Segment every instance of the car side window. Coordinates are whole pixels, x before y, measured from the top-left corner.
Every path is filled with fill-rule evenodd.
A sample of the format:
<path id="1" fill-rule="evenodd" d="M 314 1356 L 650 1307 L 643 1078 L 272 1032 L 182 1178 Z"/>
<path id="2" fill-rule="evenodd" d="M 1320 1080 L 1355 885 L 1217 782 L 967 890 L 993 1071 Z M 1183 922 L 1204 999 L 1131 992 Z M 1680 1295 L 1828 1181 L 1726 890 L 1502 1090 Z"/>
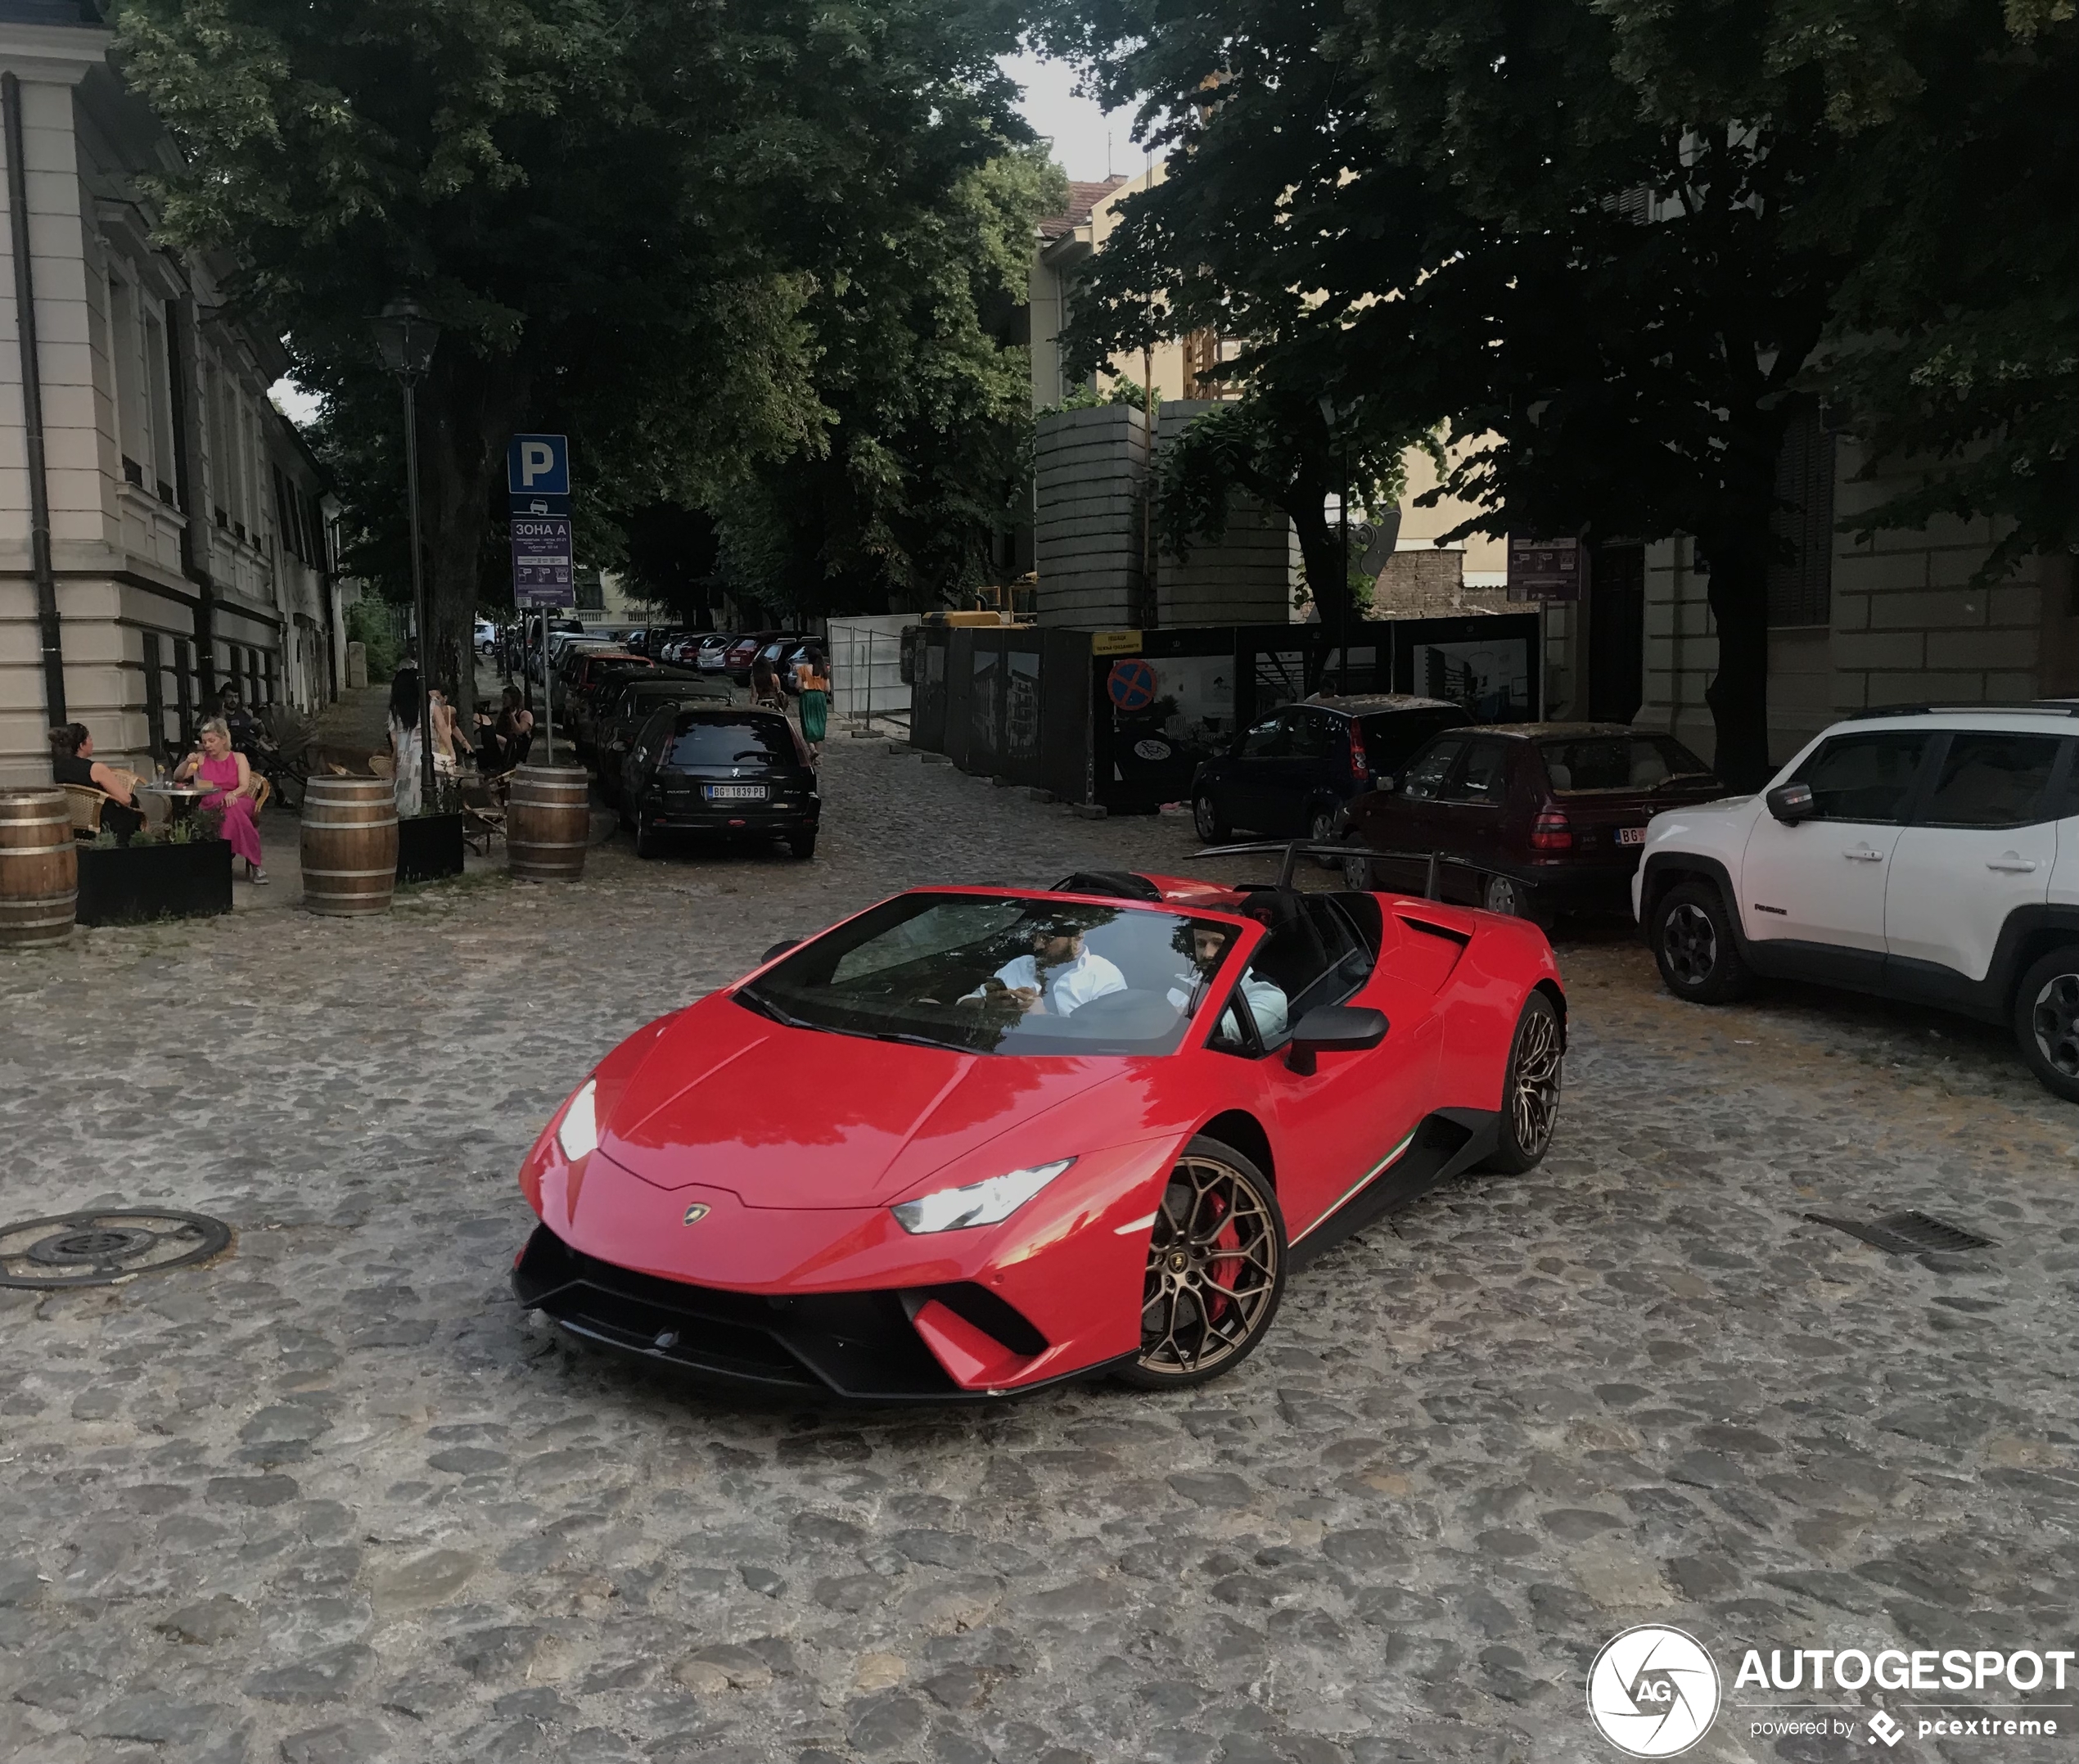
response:
<path id="1" fill-rule="evenodd" d="M 1824 742 L 1800 768 L 1793 781 L 1810 784 L 1815 801 L 1813 819 L 1828 821 L 1894 825 L 1902 822 L 1931 738 L 1926 732 L 1894 731 L 1839 736 Z"/>
<path id="2" fill-rule="evenodd" d="M 1286 720 L 1290 731 L 1288 751 L 1292 758 L 1318 759 L 1328 753 L 1333 733 L 1333 719 L 1319 711 L 1300 710 L 1287 712 Z"/>
<path id="3" fill-rule="evenodd" d="M 1916 824 L 1958 828 L 2018 828 L 2053 818 L 2045 798 L 2063 742 L 2052 736 L 1973 732 L 1953 735 L 1927 803 L 1916 816 Z"/>
<path id="4" fill-rule="evenodd" d="M 1465 760 L 1456 776 L 1447 783 L 1441 800 L 1454 802 L 1499 806 L 1505 799 L 1510 743 L 1497 738 L 1482 738 L 1470 742 Z"/>
<path id="5" fill-rule="evenodd" d="M 1274 717 L 1251 729 L 1243 738 L 1242 754 L 1244 758 L 1265 758 L 1276 756 L 1285 751 L 1286 725 L 1283 717 Z"/>
<path id="6" fill-rule="evenodd" d="M 1452 767 L 1468 744 L 1463 738 L 1448 737 L 1436 740 L 1414 759 L 1405 775 L 1401 788 L 1402 796 L 1416 800 L 1430 801 L 1436 799 Z"/>
<path id="7" fill-rule="evenodd" d="M 1254 1052 L 1274 1052 L 1290 1040 L 1292 1026 L 1316 1005 L 1342 1003 L 1359 990 L 1370 971 L 1370 959 L 1346 920 L 1325 896 L 1302 897 L 1283 893 L 1267 898 L 1250 913 L 1270 926 L 1238 984 L 1235 995 L 1251 1018 L 1255 1031 Z M 1233 1013 L 1231 1005 L 1216 1029 L 1211 1045 L 1221 1043 Z"/>

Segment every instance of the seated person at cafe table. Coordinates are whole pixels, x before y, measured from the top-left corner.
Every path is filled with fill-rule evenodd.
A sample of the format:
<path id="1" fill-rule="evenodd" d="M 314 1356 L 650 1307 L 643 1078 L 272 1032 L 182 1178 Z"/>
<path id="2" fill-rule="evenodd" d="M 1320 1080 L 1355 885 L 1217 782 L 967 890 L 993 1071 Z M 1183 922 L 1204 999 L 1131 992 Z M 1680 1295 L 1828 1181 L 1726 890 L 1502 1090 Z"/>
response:
<path id="1" fill-rule="evenodd" d="M 205 720 L 201 730 L 200 751 L 189 756 L 175 772 L 176 782 L 192 778 L 214 788 L 214 793 L 203 799 L 201 806 L 221 811 L 223 837 L 232 846 L 234 854 L 246 861 L 250 882 L 264 885 L 268 879 L 262 865 L 262 850 L 257 828 L 255 796 L 258 782 L 245 756 L 232 750 L 229 730 L 222 718 Z"/>
<path id="2" fill-rule="evenodd" d="M 124 846 L 143 825 L 144 818 L 136 804 L 135 792 L 139 781 L 135 774 L 93 760 L 93 739 L 84 724 L 74 722 L 50 730 L 49 738 L 53 750 L 52 769 L 55 783 L 81 787 L 102 792 L 110 800 L 101 806 L 100 825 Z"/>
<path id="3" fill-rule="evenodd" d="M 255 717 L 244 708 L 241 695 L 237 688 L 227 686 L 220 693 L 221 720 L 225 724 L 233 750 L 250 756 L 270 745 Z"/>

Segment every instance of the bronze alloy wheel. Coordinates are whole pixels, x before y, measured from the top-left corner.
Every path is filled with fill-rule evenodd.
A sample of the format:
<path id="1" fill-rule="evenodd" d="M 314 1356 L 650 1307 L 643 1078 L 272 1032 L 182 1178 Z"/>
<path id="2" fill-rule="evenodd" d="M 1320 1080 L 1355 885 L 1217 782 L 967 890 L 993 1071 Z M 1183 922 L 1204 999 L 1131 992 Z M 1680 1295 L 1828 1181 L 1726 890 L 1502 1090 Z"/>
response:
<path id="1" fill-rule="evenodd" d="M 1548 1148 L 1557 1118 L 1562 1086 L 1563 1045 L 1560 1026 L 1549 1009 L 1529 1012 L 1522 1020 L 1513 1065 L 1512 1090 L 1508 1101 L 1514 1140 L 1523 1153 L 1533 1159 L 1540 1158 Z"/>
<path id="2" fill-rule="evenodd" d="M 1141 1347 L 1129 1380 L 1148 1387 L 1195 1383 L 1229 1369 L 1260 1340 L 1276 1309 L 1284 1277 L 1284 1234 L 1269 1185 L 1243 1160 L 1210 1140 L 1195 1140 L 1172 1171 L 1154 1222 L 1144 1282 Z"/>

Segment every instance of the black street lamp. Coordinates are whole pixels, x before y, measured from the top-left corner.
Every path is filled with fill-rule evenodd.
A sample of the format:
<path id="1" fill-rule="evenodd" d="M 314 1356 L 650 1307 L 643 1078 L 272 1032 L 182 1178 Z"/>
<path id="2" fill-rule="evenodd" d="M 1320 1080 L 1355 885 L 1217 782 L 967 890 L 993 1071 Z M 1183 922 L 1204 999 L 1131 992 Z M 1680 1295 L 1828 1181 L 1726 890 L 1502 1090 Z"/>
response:
<path id="1" fill-rule="evenodd" d="M 415 387 L 430 368 L 440 336 L 439 327 L 410 298 L 400 297 L 389 302 L 372 326 L 383 364 L 399 381 L 403 395 L 414 622 L 419 682 L 422 812 L 431 812 L 434 805 L 435 766 L 429 698 L 431 656 L 431 642 L 422 558 L 420 500 L 417 450 Z"/>

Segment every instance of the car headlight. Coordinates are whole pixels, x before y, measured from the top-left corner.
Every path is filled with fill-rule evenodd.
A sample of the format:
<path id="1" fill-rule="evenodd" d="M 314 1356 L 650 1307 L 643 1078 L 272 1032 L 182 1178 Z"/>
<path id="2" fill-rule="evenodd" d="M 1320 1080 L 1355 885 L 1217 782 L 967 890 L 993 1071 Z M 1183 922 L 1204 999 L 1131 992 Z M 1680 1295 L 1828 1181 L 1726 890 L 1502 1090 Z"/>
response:
<path id="1" fill-rule="evenodd" d="M 891 1209 L 898 1222 L 909 1233 L 920 1234 L 996 1224 L 1010 1216 L 1074 1163 L 1072 1157 L 1040 1166 L 1015 1170 L 975 1184 L 945 1189 L 896 1205 Z"/>
<path id="2" fill-rule="evenodd" d="M 556 1139 L 566 1158 L 574 1162 L 596 1149 L 598 1141 L 595 1106 L 596 1080 L 589 1080 L 570 1098 L 557 1129 Z"/>

